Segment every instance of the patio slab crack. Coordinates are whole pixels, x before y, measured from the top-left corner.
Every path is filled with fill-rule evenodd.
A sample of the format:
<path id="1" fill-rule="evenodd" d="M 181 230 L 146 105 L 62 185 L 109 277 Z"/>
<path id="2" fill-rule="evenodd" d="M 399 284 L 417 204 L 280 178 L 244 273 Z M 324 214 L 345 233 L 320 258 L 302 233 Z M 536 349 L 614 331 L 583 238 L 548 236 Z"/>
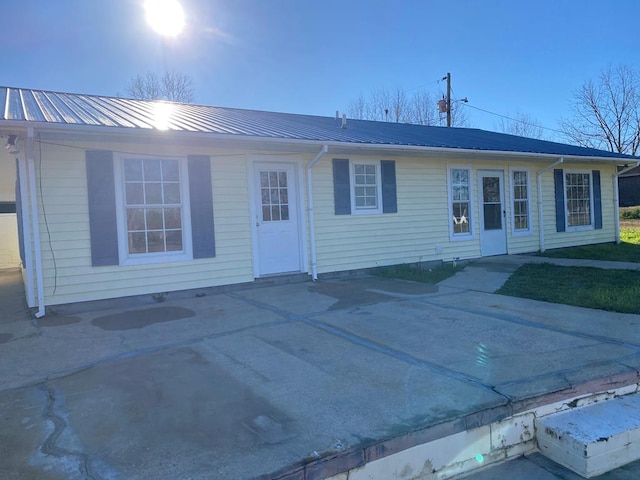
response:
<path id="1" fill-rule="evenodd" d="M 38 384 L 39 389 L 46 395 L 46 403 L 43 414 L 44 418 L 53 424 L 53 430 L 41 445 L 40 449 L 43 454 L 62 459 L 66 457 L 71 457 L 77 460 L 82 477 L 87 480 L 104 480 L 98 474 L 93 471 L 90 457 L 85 453 L 69 450 L 58 445 L 57 443 L 67 426 L 66 420 L 55 412 L 55 407 L 57 398 L 54 390 L 45 383 Z"/>

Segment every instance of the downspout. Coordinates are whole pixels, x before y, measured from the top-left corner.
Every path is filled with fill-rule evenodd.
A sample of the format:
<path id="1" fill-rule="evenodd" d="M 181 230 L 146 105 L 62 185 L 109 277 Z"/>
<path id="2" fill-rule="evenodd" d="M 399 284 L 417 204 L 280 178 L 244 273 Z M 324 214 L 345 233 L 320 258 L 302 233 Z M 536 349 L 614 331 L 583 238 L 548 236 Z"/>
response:
<path id="1" fill-rule="evenodd" d="M 307 179 L 307 194 L 309 230 L 310 240 L 311 268 L 313 281 L 317 281 L 317 257 L 315 237 L 315 228 L 313 200 L 312 185 L 312 169 L 322 158 L 328 151 L 328 145 L 324 145 L 321 150 L 312 161 L 308 163 L 306 167 Z"/>
<path id="2" fill-rule="evenodd" d="M 539 238 L 540 248 L 540 252 L 545 252 L 544 233 L 543 204 L 542 191 L 542 175 L 546 172 L 564 162 L 564 158 L 560 158 L 559 160 L 537 172 L 537 194 L 538 198 L 537 200 L 538 206 Z"/>
<path id="3" fill-rule="evenodd" d="M 619 204 L 619 192 L 618 177 L 623 174 L 639 166 L 640 162 L 635 162 L 632 166 L 628 166 L 617 172 L 613 174 L 614 194 L 614 207 L 615 229 L 615 238 L 616 244 L 621 244 L 620 233 Z"/>
<path id="4" fill-rule="evenodd" d="M 27 133 L 27 137 L 25 159 L 27 164 L 31 213 L 31 219 L 33 240 L 34 258 L 34 266 L 36 274 L 38 305 L 38 310 L 35 315 L 37 319 L 45 316 L 45 300 L 43 282 L 43 273 L 41 251 L 39 222 L 37 201 L 36 188 L 35 166 L 33 141 L 34 135 L 33 128 L 28 128 Z"/>

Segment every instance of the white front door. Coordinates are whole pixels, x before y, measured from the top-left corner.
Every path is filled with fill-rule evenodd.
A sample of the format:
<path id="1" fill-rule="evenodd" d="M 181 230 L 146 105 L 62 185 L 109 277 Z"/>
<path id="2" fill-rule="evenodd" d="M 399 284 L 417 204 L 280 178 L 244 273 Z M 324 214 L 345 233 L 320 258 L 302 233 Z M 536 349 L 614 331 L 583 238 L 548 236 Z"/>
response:
<path id="1" fill-rule="evenodd" d="M 507 254 L 506 216 L 504 196 L 504 172 L 500 170 L 492 171 L 484 171 L 480 170 L 478 174 L 480 205 L 480 230 L 481 256 L 487 256 Z"/>
<path id="2" fill-rule="evenodd" d="M 255 216 L 257 267 L 257 276 L 289 272 L 299 272 L 301 268 L 301 254 L 298 212 L 298 194 L 295 164 L 285 163 L 254 163 Z"/>

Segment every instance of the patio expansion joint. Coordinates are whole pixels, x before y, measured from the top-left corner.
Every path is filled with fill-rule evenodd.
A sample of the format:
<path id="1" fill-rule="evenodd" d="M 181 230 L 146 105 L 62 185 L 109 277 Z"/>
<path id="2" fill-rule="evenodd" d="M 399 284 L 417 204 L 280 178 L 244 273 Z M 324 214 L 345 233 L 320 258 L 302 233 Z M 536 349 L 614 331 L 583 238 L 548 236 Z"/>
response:
<path id="1" fill-rule="evenodd" d="M 479 312 L 475 310 L 453 305 L 447 305 L 447 309 L 467 314 L 471 314 L 483 317 L 548 331 L 585 339 L 624 347 L 640 353 L 640 345 L 629 343 L 603 336 L 584 333 L 564 328 L 547 325 L 527 320 L 521 319 L 516 316 L 500 314 L 492 314 L 485 312 Z M 429 300 L 423 297 L 419 299 L 408 300 L 433 307 L 444 308 L 441 304 Z M 496 294 L 486 294 L 490 296 Z"/>
<path id="2" fill-rule="evenodd" d="M 83 478 L 87 480 L 103 480 L 101 476 L 94 472 L 92 468 L 90 456 L 82 452 L 74 451 L 58 446 L 57 443 L 67 426 L 66 421 L 59 415 L 55 411 L 57 397 L 54 390 L 44 382 L 38 385 L 39 389 L 45 394 L 46 399 L 46 403 L 43 414 L 43 418 L 53 424 L 53 430 L 47 437 L 39 449 L 43 454 L 57 458 L 62 459 L 66 457 L 71 457 L 77 460 L 80 472 Z"/>
<path id="3" fill-rule="evenodd" d="M 71 376 L 98 366 L 115 362 L 122 360 L 169 350 L 175 348 L 186 347 L 206 341 L 236 334 L 251 330 L 257 328 L 275 326 L 289 323 L 293 320 L 282 320 L 244 327 L 223 332 L 217 332 L 182 341 L 163 344 L 119 353 L 94 360 L 86 363 L 63 369 L 43 372 L 41 378 L 36 380 L 8 388 L 0 391 L 7 391 L 42 385 L 47 381 Z M 120 345 L 124 343 L 121 340 Z"/>
<path id="4" fill-rule="evenodd" d="M 309 315 L 297 314 L 261 301 L 252 299 L 236 294 L 228 294 L 232 297 L 245 302 L 255 307 L 268 310 L 289 320 L 299 322 L 339 337 L 352 343 L 383 354 L 405 363 L 427 369 L 444 376 L 469 383 L 484 391 L 493 393 L 502 397 L 507 404 L 511 399 L 496 390 L 494 386 L 487 385 L 478 378 L 423 360 L 417 358 L 411 355 L 388 346 L 373 341 L 326 323 L 316 318 L 323 313 L 316 313 Z M 399 299 L 397 301 L 408 301 Z"/>

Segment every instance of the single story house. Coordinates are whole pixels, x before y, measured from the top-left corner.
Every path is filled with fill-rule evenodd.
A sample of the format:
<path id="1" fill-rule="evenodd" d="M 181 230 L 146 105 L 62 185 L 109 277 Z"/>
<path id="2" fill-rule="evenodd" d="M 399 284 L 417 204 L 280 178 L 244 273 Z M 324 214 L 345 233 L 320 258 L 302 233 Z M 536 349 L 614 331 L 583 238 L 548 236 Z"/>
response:
<path id="1" fill-rule="evenodd" d="M 468 128 L 448 128 L 314 116 L 0 87 L 0 135 L 7 148 L 0 151 L 1 174 L 16 180 L 15 203 L 21 262 L 28 304 L 44 315 L 45 306 L 249 282 L 261 277 L 298 272 L 315 278 L 321 274 L 395 264 L 477 258 L 483 256 L 534 252 L 552 248 L 617 241 L 619 233 L 617 167 L 636 163 L 636 158 L 598 150 Z"/>

